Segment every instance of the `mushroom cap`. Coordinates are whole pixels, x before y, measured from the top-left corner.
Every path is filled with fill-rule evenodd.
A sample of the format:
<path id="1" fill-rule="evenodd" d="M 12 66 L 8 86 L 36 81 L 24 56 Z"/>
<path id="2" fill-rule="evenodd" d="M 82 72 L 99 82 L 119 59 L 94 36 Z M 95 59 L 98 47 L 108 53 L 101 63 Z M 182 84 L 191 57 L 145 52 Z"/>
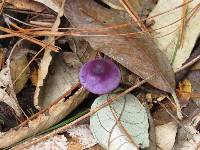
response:
<path id="1" fill-rule="evenodd" d="M 115 63 L 108 59 L 97 59 L 88 62 L 82 66 L 82 67 L 79 74 L 80 82 L 87 90 L 95 94 L 103 94 L 111 92 L 113 90 L 119 85 L 121 78 L 120 70 L 119 69 Z"/>

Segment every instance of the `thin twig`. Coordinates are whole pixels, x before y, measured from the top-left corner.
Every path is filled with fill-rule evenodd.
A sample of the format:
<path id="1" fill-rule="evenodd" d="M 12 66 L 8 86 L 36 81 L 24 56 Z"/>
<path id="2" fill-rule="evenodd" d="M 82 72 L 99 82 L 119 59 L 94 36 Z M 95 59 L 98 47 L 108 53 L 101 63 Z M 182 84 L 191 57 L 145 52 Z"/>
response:
<path id="1" fill-rule="evenodd" d="M 0 30 L 7 33 L 12 34 L 15 36 L 28 40 L 34 43 L 43 47 L 49 47 L 47 48 L 53 51 L 57 51 L 56 52 L 60 49 L 59 48 L 54 46 L 50 44 L 39 40 L 34 38 L 21 33 L 19 34 L 18 32 L 5 28 L 1 26 L 0 25 Z"/>
<path id="2" fill-rule="evenodd" d="M 136 13 L 138 12 L 135 12 L 129 2 L 129 0 L 119 0 L 120 2 L 124 7 L 128 13 L 137 24 L 140 28 L 141 30 L 146 32 L 149 33 L 148 29 L 146 27 L 142 21 L 141 20 L 138 14 Z"/>

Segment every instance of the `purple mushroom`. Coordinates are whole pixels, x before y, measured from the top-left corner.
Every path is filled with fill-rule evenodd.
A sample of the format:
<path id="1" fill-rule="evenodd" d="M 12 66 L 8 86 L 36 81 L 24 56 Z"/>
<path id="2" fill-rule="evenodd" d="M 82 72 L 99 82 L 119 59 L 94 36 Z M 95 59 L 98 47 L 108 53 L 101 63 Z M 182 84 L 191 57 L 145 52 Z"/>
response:
<path id="1" fill-rule="evenodd" d="M 90 61 L 83 65 L 80 71 L 79 76 L 81 84 L 89 91 L 95 94 L 103 94 L 111 92 L 113 90 L 119 85 L 121 78 L 120 70 L 119 69 L 115 63 L 108 59 L 98 59 Z"/>

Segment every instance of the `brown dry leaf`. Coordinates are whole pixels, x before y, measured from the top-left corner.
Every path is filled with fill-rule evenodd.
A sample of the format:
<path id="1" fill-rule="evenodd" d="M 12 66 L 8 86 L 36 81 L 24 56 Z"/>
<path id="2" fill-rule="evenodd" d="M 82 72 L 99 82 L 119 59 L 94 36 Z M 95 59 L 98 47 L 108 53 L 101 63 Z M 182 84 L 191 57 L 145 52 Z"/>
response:
<path id="1" fill-rule="evenodd" d="M 179 82 L 179 86 L 177 90 L 177 95 L 181 101 L 183 103 L 187 103 L 189 100 L 191 96 L 192 88 L 192 84 L 191 86 L 190 80 L 186 79 L 184 80 Z"/>
<path id="2" fill-rule="evenodd" d="M 29 137 L 34 135 L 37 133 L 49 128 L 50 127 L 54 124 L 59 122 L 60 121 L 67 115 L 83 101 L 88 94 L 88 93 L 85 89 L 81 88 L 79 90 L 66 100 L 64 98 L 58 102 L 60 103 L 55 104 L 45 113 L 40 114 L 34 119 L 27 122 L 29 123 L 20 127 L 16 127 L 15 129 L 10 129 L 9 131 L 2 133 L 0 133 L 0 148 L 4 148 L 22 140 L 27 137 Z"/>
<path id="3" fill-rule="evenodd" d="M 173 70 L 164 54 L 158 49 L 150 38 L 146 35 L 140 35 L 141 38 L 126 37 L 114 35 L 117 33 L 121 33 L 128 30 L 138 31 L 134 25 L 122 30 L 118 29 L 106 29 L 102 30 L 101 34 L 106 34 L 111 36 L 86 36 L 84 37 L 90 44 L 95 50 L 99 50 L 105 54 L 112 58 L 124 66 L 131 71 L 143 78 L 147 78 L 155 74 L 156 76 L 155 78 L 149 81 L 149 83 L 161 90 L 171 93 L 175 87 L 175 82 Z M 107 26 L 114 25 L 121 23 L 127 23 L 127 16 L 128 16 L 125 12 L 117 11 L 110 9 L 105 8 L 101 6 L 95 2 L 91 0 L 66 0 L 65 7 L 65 16 L 70 22 L 73 27 L 88 29 L 93 29 L 102 28 Z M 86 34 L 96 34 L 91 32 Z M 129 20 L 131 20 L 129 16 Z"/>
<path id="4" fill-rule="evenodd" d="M 167 109 L 167 111 L 168 110 L 173 114 L 175 114 L 176 109 L 174 105 L 168 100 L 162 100 L 162 102 L 159 102 L 166 107 L 166 108 L 166 109 L 164 108 L 163 107 L 159 105 L 160 106 L 155 108 L 157 109 L 153 112 L 152 111 L 152 116 L 154 120 L 155 126 L 160 125 L 162 125 L 170 122 L 173 121 L 173 118 L 168 114 L 166 110 Z"/>
<path id="5" fill-rule="evenodd" d="M 44 6 L 37 2 L 35 2 L 32 0 L 6 0 L 6 2 L 14 6 L 15 8 L 25 10 L 30 10 L 36 12 L 42 12 L 45 8 Z"/>

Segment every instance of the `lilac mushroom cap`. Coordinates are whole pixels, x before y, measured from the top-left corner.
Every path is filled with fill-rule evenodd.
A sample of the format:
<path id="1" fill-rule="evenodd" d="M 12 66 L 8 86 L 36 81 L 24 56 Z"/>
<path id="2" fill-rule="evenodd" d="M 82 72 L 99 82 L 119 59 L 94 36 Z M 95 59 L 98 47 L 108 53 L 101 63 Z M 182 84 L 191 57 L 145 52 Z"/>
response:
<path id="1" fill-rule="evenodd" d="M 89 91 L 95 94 L 103 94 L 111 92 L 113 90 L 119 85 L 121 78 L 120 70 L 119 69 L 115 63 L 108 59 L 97 59 L 88 62 L 82 66 L 79 76 L 81 84 Z"/>

